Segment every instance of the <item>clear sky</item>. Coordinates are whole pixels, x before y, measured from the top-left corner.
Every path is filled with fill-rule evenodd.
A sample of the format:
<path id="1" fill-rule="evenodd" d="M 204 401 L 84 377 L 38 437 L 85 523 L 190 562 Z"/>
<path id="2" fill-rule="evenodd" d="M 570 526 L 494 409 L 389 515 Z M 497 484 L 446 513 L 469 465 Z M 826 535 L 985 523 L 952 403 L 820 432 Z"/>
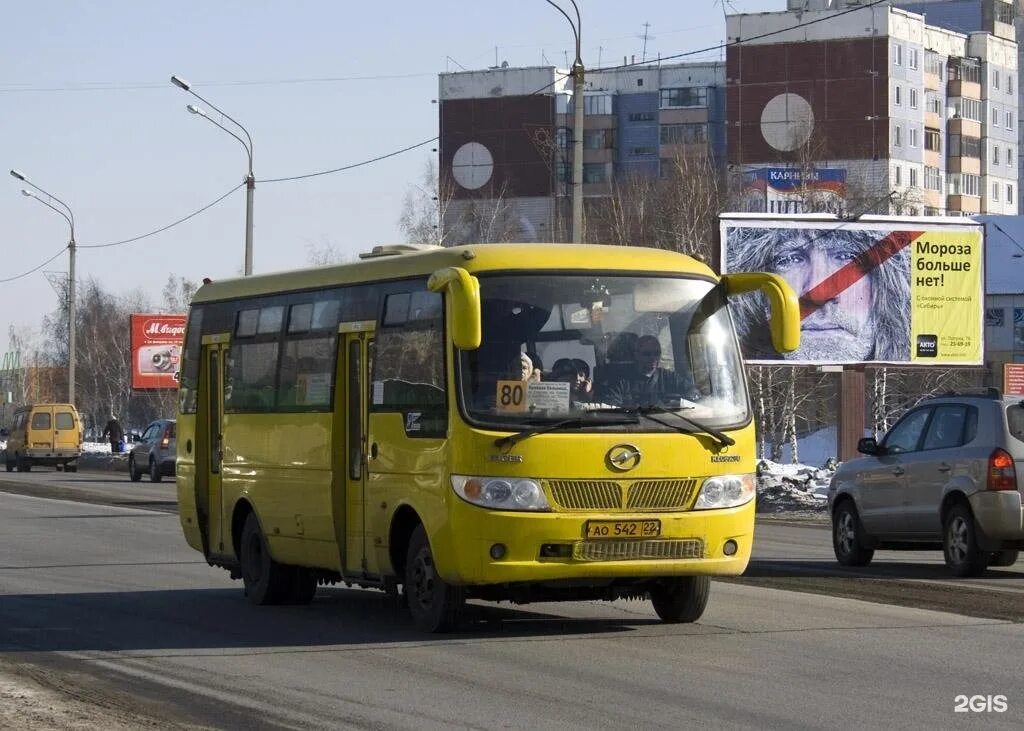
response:
<path id="1" fill-rule="evenodd" d="M 244 246 L 244 189 L 186 223 L 135 243 L 94 249 L 83 247 L 123 240 L 158 229 L 208 204 L 241 182 L 247 170 L 244 150 L 234 139 L 184 109 L 196 99 L 168 83 L 172 73 L 191 81 L 196 91 L 246 126 L 254 140 L 255 198 L 254 273 L 307 266 L 310 249 L 328 247 L 350 256 L 375 244 L 403 240 L 397 224 L 405 194 L 420 180 L 434 144 L 354 170 L 299 181 L 262 184 L 258 181 L 341 167 L 383 155 L 437 135 L 437 73 L 481 68 L 506 60 L 511 66 L 563 65 L 574 44 L 568 22 L 543 0 L 500 2 L 354 2 L 338 0 L 248 1 L 35 0 L 4 3 L 4 42 L 0 47 L 0 170 L 15 168 L 71 206 L 76 220 L 78 282 L 94 277 L 111 291 L 124 295 L 136 288 L 152 291 L 155 301 L 169 273 L 197 280 L 241 275 Z M 647 22 L 647 58 L 701 49 L 724 41 L 725 27 L 721 0 L 579 0 L 583 17 L 583 55 L 586 66 L 611 65 L 642 53 Z M 45 206 L 18 193 L 23 184 L 4 174 L 0 186 L 0 281 L 28 271 L 62 250 L 67 241 L 68 224 Z M 6 350 L 9 325 L 37 327 L 58 302 L 44 272 L 67 272 L 66 250 L 41 270 L 14 281 L 0 282 L 0 355 Z M 726 3 L 729 13 L 785 9 L 785 0 L 734 0 Z M 716 51 L 693 59 L 712 60 L 722 56 Z"/>

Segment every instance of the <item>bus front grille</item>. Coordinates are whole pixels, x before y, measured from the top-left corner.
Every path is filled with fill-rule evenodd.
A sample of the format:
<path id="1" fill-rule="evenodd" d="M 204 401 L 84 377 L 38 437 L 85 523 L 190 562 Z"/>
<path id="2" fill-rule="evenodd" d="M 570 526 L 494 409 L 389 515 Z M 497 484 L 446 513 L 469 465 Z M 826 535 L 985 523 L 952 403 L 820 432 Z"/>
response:
<path id="1" fill-rule="evenodd" d="M 677 510 L 690 508 L 697 482 L 694 478 L 682 480 L 655 480 L 635 482 L 629 487 L 627 509 L 632 510 Z"/>
<path id="2" fill-rule="evenodd" d="M 704 550 L 703 541 L 699 539 L 671 539 L 669 540 L 605 540 L 583 541 L 573 544 L 573 559 L 580 561 L 648 560 L 671 559 L 697 559 L 703 557 Z"/>
<path id="3" fill-rule="evenodd" d="M 617 483 L 608 481 L 554 480 L 549 483 L 552 497 L 559 506 L 567 510 L 620 510 L 622 506 L 622 489 Z"/>

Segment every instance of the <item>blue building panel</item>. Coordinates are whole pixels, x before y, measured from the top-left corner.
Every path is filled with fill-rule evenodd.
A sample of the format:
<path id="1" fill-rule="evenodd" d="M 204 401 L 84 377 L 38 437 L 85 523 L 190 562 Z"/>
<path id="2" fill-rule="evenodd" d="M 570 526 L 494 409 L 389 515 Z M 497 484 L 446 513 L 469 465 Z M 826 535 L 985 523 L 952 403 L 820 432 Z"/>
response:
<path id="1" fill-rule="evenodd" d="M 615 167 L 615 177 L 630 174 L 637 174 L 657 176 L 659 168 L 659 129 L 658 118 L 659 96 L 658 92 L 648 93 L 618 94 L 617 99 L 617 131 Z"/>
<path id="2" fill-rule="evenodd" d="M 895 6 L 908 11 L 925 16 L 925 22 L 929 25 L 935 26 L 961 33 L 967 33 L 984 30 L 982 11 L 982 3 L 978 0 L 951 0 L 947 2 L 934 3 L 895 2 Z"/>

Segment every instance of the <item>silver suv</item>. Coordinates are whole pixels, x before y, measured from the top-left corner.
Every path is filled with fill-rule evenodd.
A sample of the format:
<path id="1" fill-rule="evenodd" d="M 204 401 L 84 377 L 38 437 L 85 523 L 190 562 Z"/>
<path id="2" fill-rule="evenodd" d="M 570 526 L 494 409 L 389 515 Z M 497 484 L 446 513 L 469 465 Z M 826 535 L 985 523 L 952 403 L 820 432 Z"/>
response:
<path id="1" fill-rule="evenodd" d="M 128 456 L 128 471 L 132 481 L 140 481 L 143 474 L 148 474 L 151 482 L 160 482 L 163 476 L 175 476 L 176 456 L 175 420 L 167 419 L 160 419 L 150 423 L 144 431 L 139 441 L 134 444 Z"/>
<path id="2" fill-rule="evenodd" d="M 872 438 L 860 440 L 858 450 L 867 456 L 842 463 L 831 480 L 828 497 L 836 559 L 847 567 L 868 565 L 876 549 L 942 549 L 948 569 L 956 576 L 976 576 L 990 566 L 1011 566 L 1017 559 L 1019 549 L 1024 548 L 1024 401 L 1020 397 L 1002 398 L 995 388 L 981 393 L 951 393 L 924 401 L 906 413 L 878 443 Z"/>

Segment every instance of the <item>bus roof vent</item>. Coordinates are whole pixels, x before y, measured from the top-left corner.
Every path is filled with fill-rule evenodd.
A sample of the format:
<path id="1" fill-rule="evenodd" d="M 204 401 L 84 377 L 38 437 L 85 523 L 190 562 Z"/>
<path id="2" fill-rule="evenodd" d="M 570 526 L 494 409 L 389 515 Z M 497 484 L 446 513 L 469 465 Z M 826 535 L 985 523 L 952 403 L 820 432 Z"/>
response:
<path id="1" fill-rule="evenodd" d="M 374 246 L 372 250 L 368 252 L 363 252 L 359 254 L 359 259 L 367 259 L 381 257 L 398 255 L 417 252 L 437 250 L 443 248 L 439 245 L 425 244 L 398 244 L 394 245 L 382 245 Z"/>

